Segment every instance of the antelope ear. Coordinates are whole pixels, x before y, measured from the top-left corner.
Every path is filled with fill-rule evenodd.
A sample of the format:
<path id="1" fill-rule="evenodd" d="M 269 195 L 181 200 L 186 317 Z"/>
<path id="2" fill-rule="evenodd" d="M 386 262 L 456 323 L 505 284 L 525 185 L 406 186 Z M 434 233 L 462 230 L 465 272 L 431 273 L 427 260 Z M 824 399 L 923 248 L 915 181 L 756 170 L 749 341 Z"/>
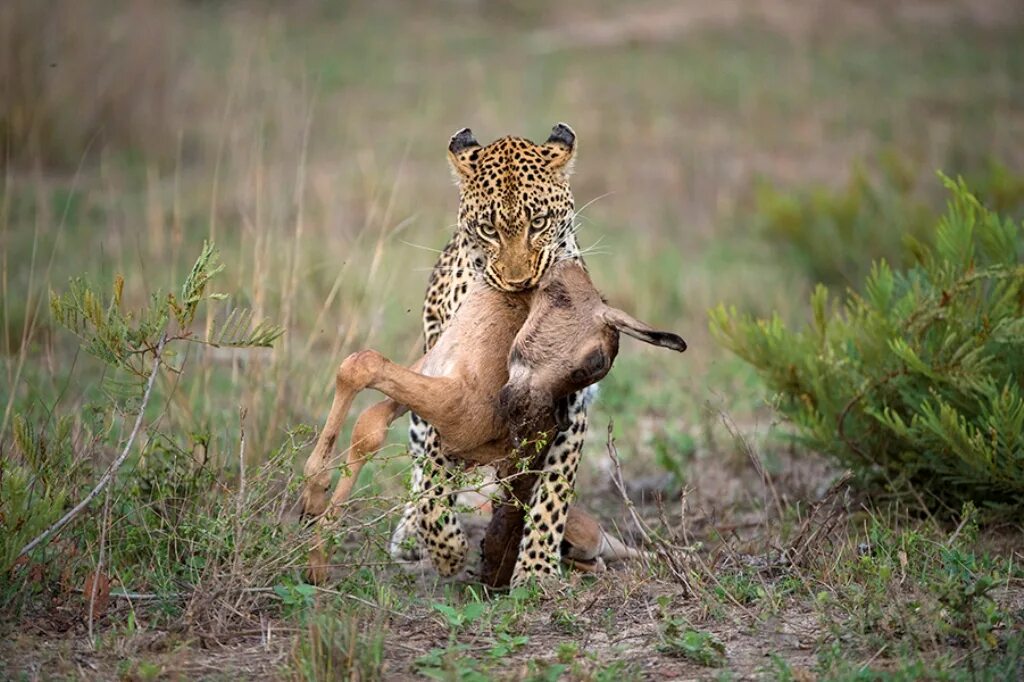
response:
<path id="1" fill-rule="evenodd" d="M 576 135 L 570 126 L 560 122 L 554 126 L 549 137 L 543 146 L 547 149 L 548 167 L 559 171 L 566 177 L 571 175 L 575 158 L 576 142 Z"/>
<path id="2" fill-rule="evenodd" d="M 450 139 L 448 150 L 448 159 L 457 183 L 469 178 L 476 172 L 476 163 L 479 153 L 480 145 L 474 137 L 472 131 L 468 128 L 463 128 L 455 133 Z"/>
<path id="3" fill-rule="evenodd" d="M 623 333 L 650 344 L 681 352 L 687 350 L 687 343 L 679 336 L 670 332 L 656 330 L 619 309 L 610 307 L 605 307 L 600 314 L 604 322 Z"/>

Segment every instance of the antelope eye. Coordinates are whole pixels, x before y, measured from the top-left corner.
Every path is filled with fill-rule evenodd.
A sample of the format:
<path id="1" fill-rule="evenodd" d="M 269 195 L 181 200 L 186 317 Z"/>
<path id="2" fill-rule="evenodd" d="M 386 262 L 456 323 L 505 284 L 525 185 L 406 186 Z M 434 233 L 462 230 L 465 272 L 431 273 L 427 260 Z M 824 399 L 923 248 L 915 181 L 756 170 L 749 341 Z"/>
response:
<path id="1" fill-rule="evenodd" d="M 497 236 L 497 232 L 493 225 L 486 223 L 479 223 L 477 228 L 479 233 L 486 238 L 492 239 Z"/>
<path id="2" fill-rule="evenodd" d="M 539 231 L 545 228 L 548 222 L 548 215 L 535 216 L 531 221 L 530 226 L 533 231 Z"/>

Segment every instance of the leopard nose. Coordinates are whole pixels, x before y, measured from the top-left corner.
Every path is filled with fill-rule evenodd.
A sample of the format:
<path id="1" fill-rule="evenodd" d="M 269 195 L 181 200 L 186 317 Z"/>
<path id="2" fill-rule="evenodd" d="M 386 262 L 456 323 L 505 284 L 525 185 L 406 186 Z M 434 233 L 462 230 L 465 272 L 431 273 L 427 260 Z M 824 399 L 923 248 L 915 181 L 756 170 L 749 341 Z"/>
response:
<path id="1" fill-rule="evenodd" d="M 519 279 L 506 279 L 506 284 L 510 287 L 519 289 L 527 287 L 530 281 L 530 277 L 526 277 Z"/>

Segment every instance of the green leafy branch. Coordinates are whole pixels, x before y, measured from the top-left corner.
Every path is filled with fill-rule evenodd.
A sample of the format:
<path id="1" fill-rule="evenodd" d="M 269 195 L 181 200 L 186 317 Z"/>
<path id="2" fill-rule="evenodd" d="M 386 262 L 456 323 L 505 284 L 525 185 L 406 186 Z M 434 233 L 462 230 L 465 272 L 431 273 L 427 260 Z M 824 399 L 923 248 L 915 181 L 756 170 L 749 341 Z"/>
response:
<path id="1" fill-rule="evenodd" d="M 810 300 L 811 321 L 802 329 L 790 330 L 778 316 L 758 320 L 721 306 L 710 312 L 712 333 L 725 345 L 756 368 L 775 397 L 776 407 L 794 422 L 801 440 L 812 448 L 831 455 L 860 473 L 863 480 L 921 491 L 947 511 L 959 509 L 967 500 L 1004 512 L 1021 509 L 1024 499 L 1024 229 L 989 210 L 966 187 L 965 182 L 941 177 L 951 195 L 946 214 L 939 220 L 930 241 L 912 244 L 914 266 L 900 270 L 878 260 L 862 285 L 835 302 L 826 287 L 819 284 Z"/>
<path id="2" fill-rule="evenodd" d="M 87 351 L 115 368 L 124 370 L 143 382 L 141 400 L 136 409 L 133 427 L 120 453 L 104 472 L 93 488 L 66 513 L 21 548 L 17 556 L 24 556 L 56 535 L 86 508 L 115 478 L 118 471 L 130 454 L 142 428 L 146 408 L 150 401 L 156 379 L 164 362 L 167 345 L 177 342 L 196 342 L 215 346 L 244 347 L 269 347 L 283 332 L 282 328 L 265 321 L 254 323 L 251 310 L 233 309 L 223 323 L 205 338 L 197 338 L 192 328 L 202 303 L 206 301 L 226 299 L 226 295 L 209 291 L 212 278 L 224 269 L 213 244 L 204 243 L 203 249 L 181 287 L 180 295 L 153 293 L 149 305 L 137 311 L 125 311 L 123 305 L 124 278 L 116 276 L 110 298 L 106 300 L 82 279 L 74 279 L 64 294 L 50 293 L 50 306 L 54 319 L 77 336 Z"/>
<path id="3" fill-rule="evenodd" d="M 210 291 L 211 281 L 224 267 L 213 244 L 204 242 L 202 250 L 181 287 L 180 294 L 155 292 L 151 296 L 149 305 L 137 311 L 126 311 L 123 306 L 124 279 L 119 274 L 115 279 L 108 301 L 82 278 L 73 279 L 65 293 L 50 292 L 50 307 L 54 319 L 81 339 L 84 350 L 107 363 L 142 379 L 147 376 L 148 358 L 154 354 L 160 339 L 166 335 L 166 344 L 185 341 L 218 347 L 244 348 L 269 347 L 283 334 L 284 329 L 265 320 L 254 322 L 252 310 L 233 308 L 220 325 L 213 328 L 205 338 L 197 337 L 192 327 L 202 302 L 225 300 L 228 295 Z"/>

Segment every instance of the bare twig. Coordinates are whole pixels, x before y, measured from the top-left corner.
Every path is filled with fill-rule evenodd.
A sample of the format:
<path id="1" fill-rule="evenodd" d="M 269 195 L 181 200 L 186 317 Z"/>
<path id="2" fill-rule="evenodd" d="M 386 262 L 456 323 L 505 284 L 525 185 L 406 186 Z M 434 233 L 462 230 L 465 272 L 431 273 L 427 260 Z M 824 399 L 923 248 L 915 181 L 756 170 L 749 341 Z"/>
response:
<path id="1" fill-rule="evenodd" d="M 101 525 L 99 545 L 99 556 L 93 576 L 89 598 L 89 605 L 87 618 L 88 636 L 90 642 L 96 650 L 97 644 L 93 636 L 93 624 L 95 612 L 95 604 L 97 593 L 104 568 L 104 558 L 106 542 L 106 536 L 109 519 L 110 497 L 110 492 L 108 488 L 104 502 L 104 509 L 101 521 Z"/>
<path id="2" fill-rule="evenodd" d="M 768 493 L 770 493 L 778 518 L 782 518 L 784 514 L 781 501 L 770 474 L 765 469 L 757 452 L 729 415 L 723 411 L 719 411 L 719 418 L 734 441 L 738 443 L 751 462 L 765 489 L 765 506 L 768 506 Z M 767 536 L 768 526 L 768 515 L 766 512 L 764 521 Z"/>
<path id="3" fill-rule="evenodd" d="M 818 546 L 821 539 L 828 538 L 843 516 L 847 506 L 848 485 L 853 476 L 851 472 L 847 471 L 831 485 L 821 499 L 811 505 L 810 509 L 794 536 L 787 554 L 792 565 L 801 566 L 810 550 Z"/>
<path id="4" fill-rule="evenodd" d="M 613 436 L 613 423 L 609 421 L 606 447 L 609 457 L 612 461 L 614 468 L 612 472 L 612 479 L 638 531 L 646 544 L 655 545 L 646 529 L 646 525 L 639 516 L 632 501 L 628 496 L 622 476 L 621 465 L 618 456 Z"/>
<path id="5" fill-rule="evenodd" d="M 107 469 L 94 488 L 74 507 L 37 537 L 23 547 L 19 553 L 19 557 L 26 555 L 42 543 L 48 540 L 55 535 L 86 508 L 111 481 L 130 453 L 142 425 L 145 409 L 149 401 L 161 363 L 161 356 L 167 337 L 165 332 L 161 337 L 156 349 L 153 365 L 133 429 L 121 453 Z"/>
<path id="6" fill-rule="evenodd" d="M 656 555 L 662 558 L 665 564 L 684 589 L 687 594 L 693 594 L 693 587 L 687 575 L 686 566 L 681 566 L 677 558 L 686 552 L 669 546 L 664 540 L 653 538 L 649 531 L 649 527 L 639 516 L 632 501 L 628 496 L 622 476 L 621 467 L 613 436 L 613 424 L 609 420 L 606 446 L 609 457 L 613 463 L 612 479 L 633 521 L 645 544 L 654 547 Z M 641 556 L 646 570 L 650 570 L 651 553 L 642 551 Z"/>
<path id="7" fill-rule="evenodd" d="M 247 412 L 243 406 L 239 411 L 239 428 L 240 432 L 239 441 L 239 486 L 236 498 L 235 537 L 234 542 L 235 554 L 232 571 L 236 572 L 241 569 L 241 560 L 242 544 L 241 537 L 246 489 L 246 460 L 245 455 L 246 441 L 244 420 Z"/>

